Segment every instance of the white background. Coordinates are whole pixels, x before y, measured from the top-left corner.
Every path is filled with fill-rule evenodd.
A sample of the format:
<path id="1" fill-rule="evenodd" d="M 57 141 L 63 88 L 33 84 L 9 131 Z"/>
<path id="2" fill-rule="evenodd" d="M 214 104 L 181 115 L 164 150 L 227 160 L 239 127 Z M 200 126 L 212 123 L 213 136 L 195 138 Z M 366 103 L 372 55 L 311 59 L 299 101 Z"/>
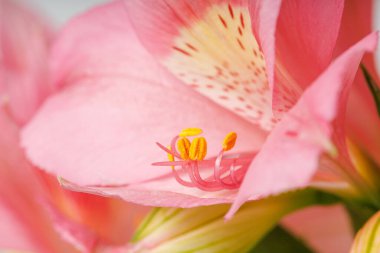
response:
<path id="1" fill-rule="evenodd" d="M 17 1 L 28 6 L 33 10 L 40 14 L 44 17 L 50 22 L 51 22 L 54 27 L 60 27 L 68 20 L 72 17 L 81 13 L 87 10 L 93 6 L 97 5 L 104 2 L 108 2 L 105 0 L 19 0 Z"/>

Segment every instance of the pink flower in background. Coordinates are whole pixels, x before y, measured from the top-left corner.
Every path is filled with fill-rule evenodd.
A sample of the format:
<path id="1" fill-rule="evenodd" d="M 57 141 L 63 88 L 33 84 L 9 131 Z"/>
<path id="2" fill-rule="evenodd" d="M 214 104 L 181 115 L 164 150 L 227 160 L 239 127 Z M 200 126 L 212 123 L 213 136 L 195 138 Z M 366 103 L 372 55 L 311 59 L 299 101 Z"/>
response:
<path id="1" fill-rule="evenodd" d="M 318 167 L 322 153 L 331 161 L 348 162 L 343 167 L 352 169 L 341 129 L 349 90 L 364 52 L 373 52 L 378 35 L 371 34 L 337 57 L 332 61 L 343 9 L 343 1 L 236 1 L 215 1 L 206 3 L 202 1 L 116 1 L 88 12 L 70 22 L 62 32 L 54 45 L 51 64 L 54 85 L 61 90 L 49 99 L 25 129 L 23 135 L 23 144 L 30 159 L 38 166 L 72 183 L 63 182 L 67 188 L 109 196 L 118 196 L 125 200 L 145 205 L 187 207 L 235 202 L 228 218 L 246 201 L 308 185 Z M 232 154 L 241 159 L 245 153 L 253 162 L 249 165 L 244 165 L 240 171 L 239 190 L 220 189 L 216 192 L 198 188 L 196 184 L 185 186 L 176 180 L 169 167 L 155 167 L 150 164 L 166 159 L 166 155 L 155 145 L 156 141 L 166 144 L 185 127 L 201 127 L 207 137 L 209 161 L 199 162 L 200 177 L 212 175 L 216 158 L 221 148 L 220 142 L 227 133 L 234 131 L 239 135 Z M 326 181 L 343 180 L 328 173 Z M 186 171 L 180 169 L 180 174 L 188 181 Z"/>
<path id="2" fill-rule="evenodd" d="M 9 1 L 1 1 L 0 40 L 0 72 L 2 78 L 0 82 L 0 219 L 1 226 L 0 233 L 0 249 L 6 249 L 39 252 L 87 252 L 100 245 L 120 245 L 127 241 L 144 212 L 142 209 L 117 200 L 66 191 L 61 188 L 55 178 L 39 171 L 27 161 L 22 150 L 19 145 L 19 137 L 20 129 L 33 115 L 46 97 L 53 89 L 48 80 L 48 68 L 47 64 L 48 52 L 52 39 L 52 34 L 43 24 L 40 19 L 21 7 Z"/>

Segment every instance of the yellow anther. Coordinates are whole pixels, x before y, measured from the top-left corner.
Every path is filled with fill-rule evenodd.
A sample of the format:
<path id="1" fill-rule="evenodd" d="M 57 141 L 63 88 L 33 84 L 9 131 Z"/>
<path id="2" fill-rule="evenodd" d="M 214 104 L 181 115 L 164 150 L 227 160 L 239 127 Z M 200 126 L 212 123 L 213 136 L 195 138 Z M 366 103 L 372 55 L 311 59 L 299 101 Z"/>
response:
<path id="1" fill-rule="evenodd" d="M 196 139 L 195 137 L 191 143 L 189 155 L 189 158 L 192 160 L 199 160 L 199 161 L 204 159 L 207 153 L 207 142 L 205 138 L 203 137 L 197 137 Z"/>
<path id="2" fill-rule="evenodd" d="M 196 136 L 201 134 L 203 132 L 202 129 L 198 128 L 185 128 L 187 129 L 183 129 L 179 134 L 180 138 L 181 137 Z"/>
<path id="3" fill-rule="evenodd" d="M 175 160 L 173 155 L 169 153 L 166 155 L 168 156 L 168 160 L 171 162 L 173 162 Z M 171 146 L 167 146 L 167 147 L 171 152 L 171 149 L 172 151 Z M 174 166 L 171 166 L 172 170 L 174 170 Z"/>
<path id="4" fill-rule="evenodd" d="M 174 157 L 171 153 L 167 153 L 168 160 L 171 162 L 174 161 Z M 167 147 L 171 152 L 171 149 L 172 151 L 171 146 L 167 146 Z"/>
<path id="5" fill-rule="evenodd" d="M 238 135 L 234 132 L 231 132 L 227 134 L 223 141 L 223 150 L 226 151 L 231 150 L 234 146 L 236 142 L 237 136 Z"/>
<path id="6" fill-rule="evenodd" d="M 178 139 L 177 144 L 178 150 L 180 154 L 182 159 L 186 160 L 189 159 L 189 150 L 191 145 L 189 140 L 185 137 Z"/>

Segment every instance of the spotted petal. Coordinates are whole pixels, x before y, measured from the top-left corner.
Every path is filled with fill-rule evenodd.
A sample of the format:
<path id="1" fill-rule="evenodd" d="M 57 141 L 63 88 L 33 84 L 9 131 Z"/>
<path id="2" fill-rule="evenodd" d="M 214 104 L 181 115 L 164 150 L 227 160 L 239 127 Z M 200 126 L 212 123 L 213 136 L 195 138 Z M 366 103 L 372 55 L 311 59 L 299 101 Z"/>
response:
<path id="1" fill-rule="evenodd" d="M 338 33 L 343 5 L 343 1 L 283 1 L 259 1 L 189 1 L 185 0 L 177 1 L 160 0 L 158 1 L 125 1 L 130 16 L 141 39 L 149 50 L 180 80 L 215 102 L 267 130 L 271 129 L 285 111 L 289 110 L 299 97 L 303 87 L 307 86 L 330 62 Z M 272 117 L 272 92 L 275 87 L 273 104 L 275 108 L 276 117 Z M 317 37 L 322 31 L 325 36 L 322 41 Z M 276 69 L 276 80 L 273 79 Z M 277 58 L 275 63 L 275 53 Z"/>
<path id="2" fill-rule="evenodd" d="M 264 8 L 265 13 L 261 13 L 260 1 L 254 1 L 256 16 L 251 16 L 248 7 L 248 1 L 189 1 L 185 0 L 177 1 L 159 0 L 161 1 L 125 1 L 130 16 L 137 32 L 146 46 L 162 63 L 173 74 L 181 81 L 220 105 L 234 112 L 250 121 L 258 124 L 264 129 L 270 129 L 273 124 L 271 105 L 271 92 L 269 86 L 264 56 L 254 31 L 257 27 L 252 27 L 261 16 L 269 13 L 269 6 L 272 12 L 277 13 L 280 6 L 277 2 Z M 275 26 L 277 16 L 272 14 L 268 17 L 270 25 Z M 260 23 L 264 29 L 267 21 Z M 270 27 L 270 31 L 274 32 L 274 28 Z M 261 32 L 268 33 L 262 28 Z"/>
<path id="3" fill-rule="evenodd" d="M 184 127 L 202 127 L 209 142 L 209 155 L 215 155 L 220 146 L 225 134 L 234 129 L 242 137 L 237 143 L 237 150 L 256 150 L 262 144 L 262 135 L 253 125 L 209 101 L 186 86 L 182 86 L 154 61 L 138 41 L 130 24 L 123 4 L 119 1 L 95 9 L 71 22 L 64 30 L 53 50 L 53 64 L 55 84 L 63 88 L 59 93 L 48 100 L 23 133 L 23 144 L 28 155 L 35 164 L 49 172 L 56 174 L 74 183 L 82 185 L 95 184 L 105 185 L 134 183 L 170 174 L 170 168 L 150 166 L 154 162 L 166 160 L 166 154 L 155 145 L 156 141 L 166 144 Z"/>
<path id="4" fill-rule="evenodd" d="M 260 197 L 280 192 L 293 188 L 305 186 L 309 181 L 317 168 L 320 154 L 324 152 L 333 152 L 330 138 L 333 132 L 332 123 L 338 114 L 344 114 L 348 96 L 348 91 L 354 78 L 358 66 L 365 52 L 373 52 L 377 42 L 377 34 L 371 34 L 352 47 L 333 62 L 329 67 L 305 92 L 297 103 L 271 133 L 253 162 L 245 177 L 236 199 L 227 216 L 231 217 L 241 204 L 253 196 Z"/>

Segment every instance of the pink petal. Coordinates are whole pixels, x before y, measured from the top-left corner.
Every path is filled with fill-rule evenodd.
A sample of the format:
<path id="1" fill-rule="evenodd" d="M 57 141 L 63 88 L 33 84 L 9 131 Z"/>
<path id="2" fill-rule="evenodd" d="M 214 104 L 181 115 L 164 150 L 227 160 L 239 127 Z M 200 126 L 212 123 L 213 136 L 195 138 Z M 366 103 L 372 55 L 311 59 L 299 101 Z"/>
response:
<path id="1" fill-rule="evenodd" d="M 24 251 L 36 251 L 41 249 L 30 236 L 30 232 L 26 229 L 24 224 L 20 220 L 9 208 L 3 205 L 2 201 L 0 201 L 0 220 L 1 224 L 0 237 L 0 247 L 3 249 L 16 249 Z"/>
<path id="2" fill-rule="evenodd" d="M 181 81 L 218 104 L 259 125 L 266 130 L 272 129 L 274 122 L 271 109 L 271 91 L 269 86 L 266 67 L 269 67 L 269 81 L 273 80 L 274 36 L 276 22 L 281 1 L 230 1 L 226 0 L 206 1 L 190 1 L 186 0 L 176 1 L 158 0 L 160 1 L 125 1 L 129 15 L 140 38 L 149 51 L 153 53 L 168 70 Z M 266 54 L 268 50 L 270 55 L 263 55 L 262 48 Z M 265 63 L 264 57 L 270 64 Z M 258 44 L 260 40 L 263 44 Z"/>
<path id="3" fill-rule="evenodd" d="M 284 1 L 282 4 L 277 26 L 276 35 L 276 47 L 277 59 L 301 87 L 306 87 L 328 66 L 331 61 L 339 31 L 344 4 L 343 0 L 324 0 L 320 1 L 306 0 L 298 1 Z"/>
<path id="4" fill-rule="evenodd" d="M 273 91 L 274 80 L 275 62 L 275 37 L 278 18 L 281 8 L 282 0 L 273 0 L 271 1 L 250 1 L 249 5 L 251 17 L 258 17 L 256 18 L 252 18 L 251 22 L 256 31 L 259 36 L 260 44 L 263 50 L 266 63 L 269 85 Z"/>
<path id="5" fill-rule="evenodd" d="M 373 13 L 373 9 L 374 1 L 349 0 L 351 1 L 345 1 L 344 5 L 344 9 L 342 15 L 341 25 L 334 53 L 337 56 L 342 53 L 346 50 L 354 43 L 358 41 L 366 35 L 373 31 L 372 23 Z M 352 21 L 355 20 L 355 26 L 352 26 Z"/>
<path id="6" fill-rule="evenodd" d="M 317 252 L 322 253 L 348 253 L 353 240 L 353 232 L 350 219 L 344 207 L 337 205 L 334 206 L 327 206 L 313 207 L 302 210 L 288 216 L 282 221 L 283 225 L 304 241 Z"/>
<path id="7" fill-rule="evenodd" d="M 64 180 L 61 181 L 62 186 L 67 189 L 72 191 L 88 193 L 108 197 L 115 197 L 130 202 L 147 206 L 172 207 L 187 208 L 225 203 L 232 203 L 235 197 L 237 192 L 236 190 L 212 192 L 206 192 L 195 188 L 183 187 L 170 174 L 164 177 L 155 179 L 148 182 L 117 187 L 85 186 L 77 185 Z"/>
<path id="8" fill-rule="evenodd" d="M 0 84 L 0 105 L 8 105 L 13 116 L 19 123 L 25 123 L 33 114 L 49 91 L 50 88 L 47 82 L 47 57 L 49 44 L 51 40 L 50 32 L 40 19 L 21 7 L 14 4 L 13 1 L 1 0 L 0 39 L 0 73 L 1 77 Z"/>
<path id="9" fill-rule="evenodd" d="M 93 233 L 102 244 L 119 245 L 127 243 L 131 239 L 135 229 L 145 216 L 149 210 L 148 208 L 131 204 L 121 200 L 112 198 L 105 198 L 93 195 L 68 191 L 61 188 L 57 178 L 42 172 L 43 184 L 47 186 L 46 191 L 49 192 L 51 203 L 45 204 L 53 217 L 57 217 L 60 222 L 66 224 L 74 224 L 67 227 L 78 227 L 73 231 L 77 231 L 81 234 L 90 234 L 79 227 L 84 226 Z M 61 227 L 61 224 L 57 224 L 56 227 Z M 83 244 L 80 239 L 78 243 Z M 63 220 L 64 217 L 67 221 Z"/>
<path id="10" fill-rule="evenodd" d="M 52 229 L 51 222 L 46 215 L 45 211 L 41 207 L 39 201 L 47 197 L 35 173 L 34 168 L 29 165 L 18 145 L 18 127 L 5 115 L 3 110 L 0 110 L 0 127 L 2 131 L 0 133 L 0 208 L 1 212 L 6 214 L 0 216 L 0 221 L 2 225 L 1 231 L 7 232 L 7 236 L 0 236 L 0 248 L 24 249 L 39 252 L 66 252 L 71 249 L 66 243 L 64 243 Z M 9 226 L 9 230 L 5 229 Z"/>
<path id="11" fill-rule="evenodd" d="M 344 3 L 342 0 L 336 0 L 332 1 L 328 0 L 319 1 L 307 0 L 301 0 L 299 1 L 284 1 L 281 7 L 280 14 L 278 18 L 277 27 L 275 35 L 276 65 L 276 81 L 273 93 L 273 104 L 275 113 L 279 115 L 293 106 L 304 90 L 328 65 L 331 62 L 340 26 Z"/>
<path id="12" fill-rule="evenodd" d="M 26 161 L 22 151 L 19 147 L 18 128 L 1 109 L 0 114 L 0 125 L 2 130 L 0 134 L 0 220 L 2 227 L 0 231 L 0 248 L 6 248 L 24 250 L 36 252 L 76 252 L 68 242 L 82 249 L 90 250 L 96 243 L 120 245 L 127 242 L 131 237 L 137 225 L 142 219 L 147 210 L 141 207 L 116 200 L 81 194 L 66 191 L 59 187 L 56 178 L 40 175 L 37 170 Z"/>
<path id="13" fill-rule="evenodd" d="M 166 154 L 155 145 L 156 141 L 166 144 L 185 127 L 200 127 L 204 129 L 205 135 L 209 141 L 210 155 L 215 155 L 225 134 L 233 130 L 239 134 L 237 150 L 257 150 L 263 140 L 263 135 L 249 123 L 212 103 L 187 87 L 182 86 L 163 69 L 156 65 L 153 59 L 139 43 L 130 25 L 121 2 L 115 2 L 93 10 L 71 22 L 63 31 L 53 51 L 53 64 L 55 84 L 64 88 L 56 95 L 50 98 L 23 132 L 23 144 L 30 159 L 46 171 L 56 174 L 79 185 L 94 184 L 123 184 L 147 180 L 170 173 L 170 168 L 154 167 L 150 163 L 166 160 Z"/>
<path id="14" fill-rule="evenodd" d="M 64 240 L 68 242 L 81 252 L 89 253 L 93 251 L 95 247 L 97 242 L 97 238 L 94 232 L 89 230 L 81 224 L 68 219 L 58 210 L 53 206 L 46 202 L 42 203 L 47 211 L 47 215 L 49 215 L 54 225 L 55 230 L 62 238 Z"/>
<path id="15" fill-rule="evenodd" d="M 352 140 L 365 150 L 380 164 L 380 136 L 379 119 L 372 95 L 368 88 L 365 80 L 361 72 L 359 72 L 354 82 L 355 83 L 349 99 L 348 109 L 351 113 L 347 114 L 348 130 Z M 364 1 L 356 0 L 354 1 L 346 1 L 342 21 L 342 25 L 335 54 L 338 54 L 348 48 L 348 47 L 373 30 L 372 23 L 374 1 Z M 380 80 L 376 71 L 373 54 L 364 56 L 363 63 L 374 78 L 377 84 L 380 84 Z M 355 26 L 352 26 L 352 20 L 356 20 Z"/>
<path id="16" fill-rule="evenodd" d="M 332 131 L 331 123 L 339 113 L 344 115 L 345 104 L 347 100 L 348 91 L 355 76 L 357 68 L 364 53 L 373 51 L 377 42 L 377 34 L 371 34 L 351 48 L 330 65 L 328 69 L 308 88 L 294 107 L 286 115 L 271 133 L 253 162 L 245 177 L 236 199 L 227 216 L 229 219 L 245 201 L 253 197 L 260 197 L 303 186 L 307 184 L 317 168 L 320 154 L 331 149 L 330 138 Z"/>
<path id="17" fill-rule="evenodd" d="M 66 241 L 74 244 L 78 247 L 89 250 L 94 246 L 94 241 L 105 243 L 119 244 L 126 243 L 131 237 L 133 230 L 146 212 L 143 208 L 125 203 L 118 200 L 99 198 L 101 197 L 68 192 L 59 187 L 56 178 L 44 177 L 38 173 L 37 169 L 33 167 L 26 161 L 22 150 L 19 146 L 18 127 L 0 110 L 0 125 L 2 130 L 0 134 L 0 208 L 2 229 L 0 229 L 0 248 L 8 248 L 33 251 L 34 252 L 75 252 Z M 2 237 L 2 232 L 7 233 Z"/>

